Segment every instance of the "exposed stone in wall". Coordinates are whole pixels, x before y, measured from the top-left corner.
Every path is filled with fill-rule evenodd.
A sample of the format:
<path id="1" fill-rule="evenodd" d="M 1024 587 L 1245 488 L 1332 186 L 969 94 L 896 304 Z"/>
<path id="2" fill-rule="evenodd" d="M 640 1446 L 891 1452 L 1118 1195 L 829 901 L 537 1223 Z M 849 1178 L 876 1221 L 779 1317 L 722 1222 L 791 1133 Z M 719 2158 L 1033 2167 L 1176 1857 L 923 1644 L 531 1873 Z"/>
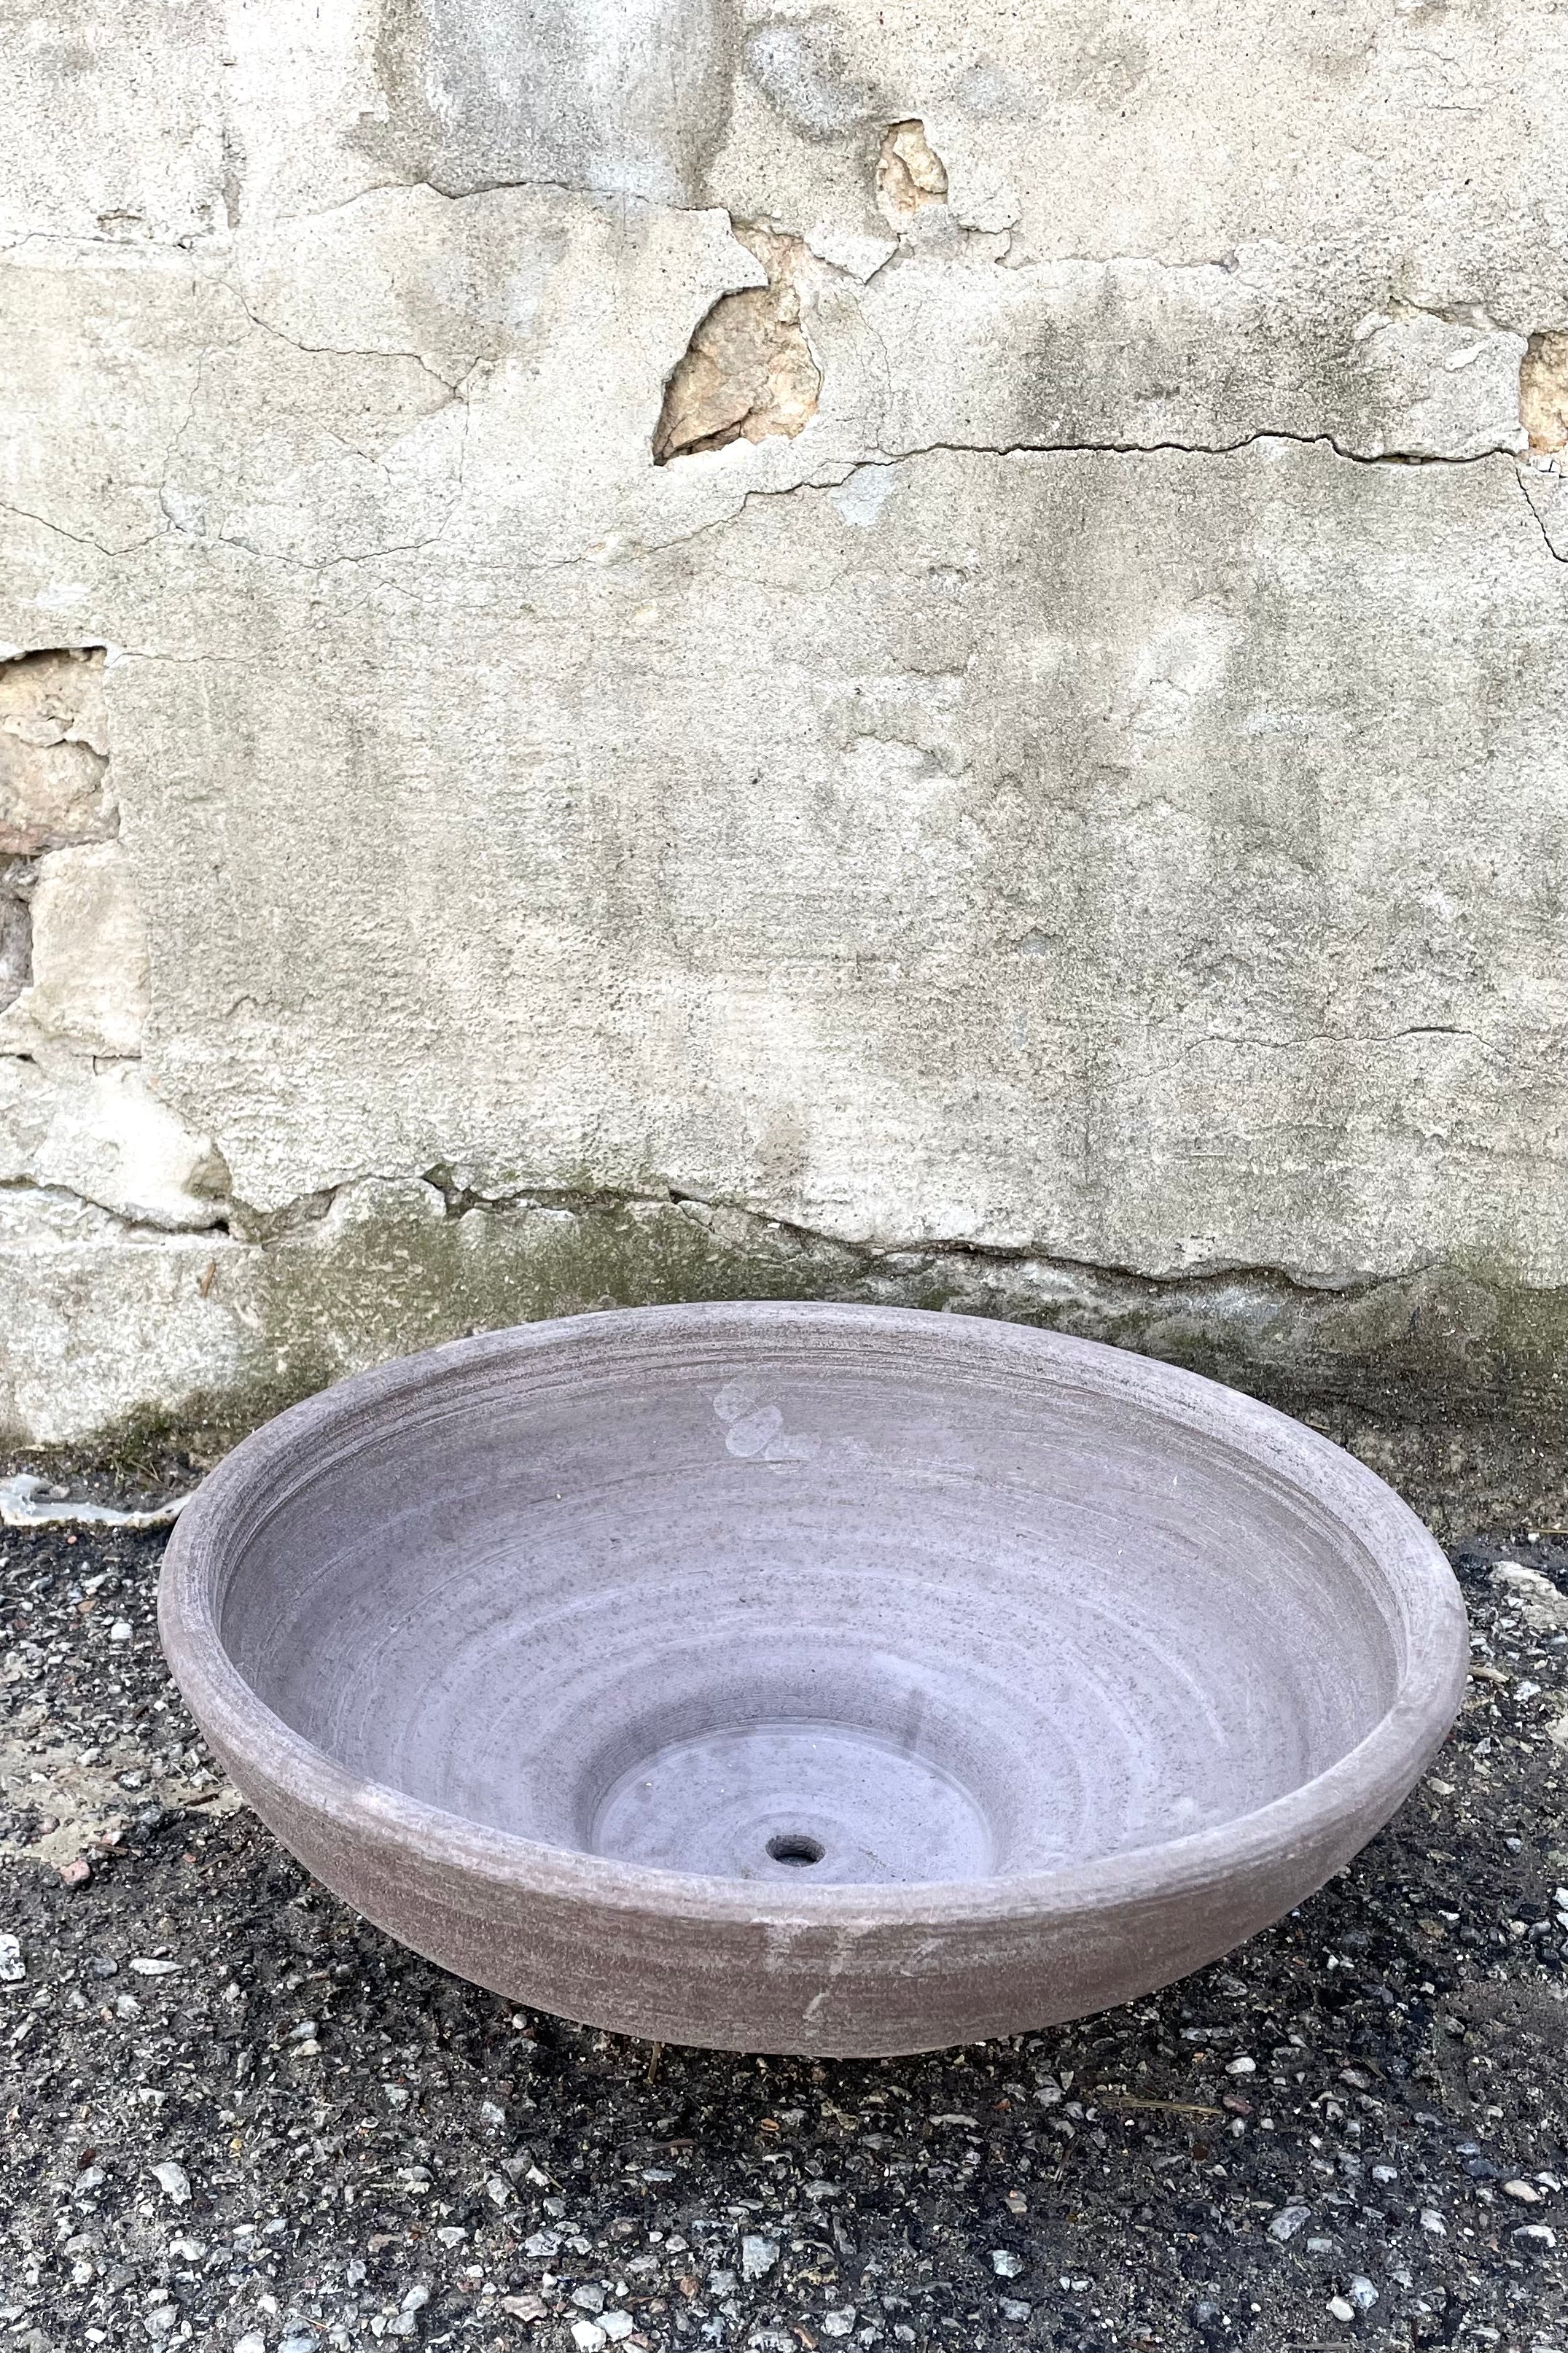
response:
<path id="1" fill-rule="evenodd" d="M 1531 334 L 1520 371 L 1521 415 L 1532 456 L 1552 457 L 1568 448 L 1568 332 L 1553 331 Z"/>
<path id="2" fill-rule="evenodd" d="M 30 892 L 36 871 L 27 860 L 12 858 L 0 858 L 0 1016 L 29 983 L 32 977 Z"/>
<path id="3" fill-rule="evenodd" d="M 102 689 L 102 649 L 47 651 L 0 661 L 0 856 L 30 856 L 74 844 L 108 839 L 116 828 L 116 815 L 106 788 L 107 753 Z"/>
<path id="4" fill-rule="evenodd" d="M 773 435 L 797 436 L 816 410 L 822 380 L 802 325 L 802 290 L 813 274 L 814 263 L 802 239 L 739 223 L 733 234 L 765 270 L 766 284 L 725 295 L 700 323 L 669 380 L 654 439 L 654 462 L 661 465 L 682 454 L 718 449 L 739 438 L 758 442 Z"/>
<path id="5" fill-rule="evenodd" d="M 945 203 L 949 182 L 944 165 L 930 146 L 922 122 L 911 121 L 893 124 L 884 138 L 877 167 L 877 196 L 884 215 L 896 232 L 908 227 L 926 206 Z"/>
<path id="6" fill-rule="evenodd" d="M 228 1216 L 228 1171 L 209 1142 L 194 1134 L 153 1092 L 134 1060 L 119 1060 L 97 1067 L 58 1059 L 46 1067 L 34 1058 L 0 1054 L 0 1186 L 52 1188 L 101 1207 L 128 1226 L 170 1232 L 215 1227 Z"/>
<path id="7" fill-rule="evenodd" d="M 53 850 L 39 860 L 32 898 L 32 987 L 15 1012 L 45 1037 L 101 1057 L 139 1054 L 151 999 L 146 935 L 127 862 L 118 841 Z"/>
<path id="8" fill-rule="evenodd" d="M 147 934 L 110 788 L 102 648 L 49 649 L 0 663 L 0 786 L 10 842 L 37 854 L 0 860 L 0 1187 L 58 1188 L 133 1224 L 168 1230 L 211 1226 L 226 1211 L 227 1171 L 210 1141 L 193 1134 L 156 1095 L 140 1064 L 152 994 Z"/>

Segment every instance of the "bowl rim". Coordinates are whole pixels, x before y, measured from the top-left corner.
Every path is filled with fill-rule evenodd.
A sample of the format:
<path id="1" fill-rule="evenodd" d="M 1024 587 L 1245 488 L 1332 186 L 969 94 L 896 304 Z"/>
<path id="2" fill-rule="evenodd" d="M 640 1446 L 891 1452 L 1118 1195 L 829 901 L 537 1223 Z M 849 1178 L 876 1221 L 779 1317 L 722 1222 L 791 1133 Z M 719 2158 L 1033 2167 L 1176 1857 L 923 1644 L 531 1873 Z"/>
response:
<path id="1" fill-rule="evenodd" d="M 1437 1748 L 1458 1711 L 1468 1671 L 1468 1622 L 1456 1577 L 1436 1539 L 1385 1482 L 1328 1438 L 1256 1398 L 1162 1359 L 1040 1327 L 940 1311 L 807 1301 L 723 1301 L 595 1311 L 469 1335 L 355 1373 L 287 1409 L 238 1442 L 204 1481 L 180 1515 L 163 1557 L 158 1597 L 159 1634 L 170 1670 L 205 1735 L 250 1778 L 331 1823 L 345 1844 L 401 1854 L 448 1882 L 455 1874 L 503 1898 L 522 1896 L 669 1921 L 799 1929 L 1022 1925 L 1093 1915 L 1188 1896 L 1298 1852 L 1343 1861 L 1394 1811 Z M 988 1370 L 1024 1373 L 1152 1410 L 1237 1454 L 1310 1500 L 1358 1544 L 1387 1583 L 1405 1628 L 1405 1661 L 1389 1707 L 1358 1743 L 1321 1772 L 1258 1809 L 1194 1832 L 1043 1873 L 985 1879 L 792 1887 L 635 1864 L 493 1828 L 354 1773 L 292 1727 L 246 1682 L 219 1640 L 214 1600 L 225 1570 L 270 1512 L 254 1508 L 271 1491 L 273 1510 L 323 1468 L 333 1437 L 350 1441 L 356 1424 L 386 1430 L 378 1410 L 416 1397 L 429 1402 L 441 1382 L 563 1353 L 663 1341 L 759 1343 L 772 1334 L 845 1331 L 957 1350 Z"/>

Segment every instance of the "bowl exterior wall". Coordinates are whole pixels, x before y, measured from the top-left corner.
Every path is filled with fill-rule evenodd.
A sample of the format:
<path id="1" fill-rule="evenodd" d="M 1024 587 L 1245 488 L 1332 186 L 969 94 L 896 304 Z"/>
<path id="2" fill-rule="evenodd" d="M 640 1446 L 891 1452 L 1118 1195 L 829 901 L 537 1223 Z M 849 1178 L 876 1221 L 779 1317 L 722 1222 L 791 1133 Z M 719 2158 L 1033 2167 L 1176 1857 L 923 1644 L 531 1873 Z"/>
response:
<path id="1" fill-rule="evenodd" d="M 884 1921 L 720 1922 L 664 1908 L 624 1908 L 499 1883 L 454 1862 L 433 1866 L 393 1835 L 374 1844 L 288 1787 L 261 1777 L 204 1726 L 247 1803 L 317 1878 L 376 1926 L 438 1966 L 516 2002 L 598 2028 L 657 2042 L 756 2053 L 847 2057 L 896 2056 L 1042 2029 L 1135 2000 L 1207 1965 L 1280 1918 L 1315 1891 L 1382 1826 L 1406 1791 L 1382 1788 L 1330 1830 L 1210 1881 L 1081 1909 L 957 1920 L 934 1917 Z"/>

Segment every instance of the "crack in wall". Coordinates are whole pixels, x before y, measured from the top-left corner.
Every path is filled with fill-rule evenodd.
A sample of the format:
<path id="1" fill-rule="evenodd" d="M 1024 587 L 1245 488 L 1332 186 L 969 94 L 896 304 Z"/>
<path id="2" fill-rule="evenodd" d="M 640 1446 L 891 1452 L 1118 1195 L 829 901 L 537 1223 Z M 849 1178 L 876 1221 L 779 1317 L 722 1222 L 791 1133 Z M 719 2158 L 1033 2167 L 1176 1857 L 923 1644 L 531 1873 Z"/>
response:
<path id="1" fill-rule="evenodd" d="M 1329 434 L 1311 435 L 1268 429 L 1215 443 L 1161 440 L 990 443 L 983 440 L 935 440 L 890 450 L 880 447 L 826 464 L 804 480 L 779 485 L 753 484 L 740 491 L 731 508 L 686 532 L 627 542 L 647 554 L 690 543 L 735 522 L 754 500 L 771 500 L 832 491 L 862 467 L 894 467 L 935 455 L 969 455 L 1004 459 L 1164 456 L 1224 459 L 1276 442 L 1323 451 L 1342 462 L 1368 468 L 1482 467 L 1502 461 L 1519 473 L 1518 460 L 1499 449 L 1458 456 L 1384 454 L 1373 456 L 1346 448 Z M 319 558 L 301 557 L 226 535 L 202 542 L 169 519 L 161 529 L 118 548 L 63 526 L 51 518 L 0 500 L 0 509 L 72 543 L 90 546 L 114 563 L 162 541 L 179 540 L 313 576 L 426 550 L 447 536 L 462 502 L 472 406 L 462 384 L 451 389 L 464 414 L 452 497 L 439 524 L 420 538 Z M 532 576 L 578 569 L 602 570 L 599 558 L 583 552 L 557 558 L 518 562 L 519 575 Z M 159 661 L 249 660 L 251 657 L 184 656 L 139 646 L 126 649 L 139 659 Z M 1542 522 L 1531 509 L 1548 552 L 1561 563 Z"/>
<path id="2" fill-rule="evenodd" d="M 316 1241 L 342 1210 L 387 1187 L 418 1186 L 437 1198 L 447 1225 L 470 1218 L 519 1222 L 536 1213 L 579 1221 L 621 1218 L 638 1212 L 685 1212 L 702 1221 L 717 1218 L 854 1262 L 869 1273 L 902 1274 L 950 1265 L 1107 1281 L 1139 1287 L 1151 1296 L 1217 1294 L 1239 1284 L 1286 1305 L 1369 1300 L 1438 1276 L 1479 1279 L 1461 1263 L 1433 1257 L 1391 1272 L 1314 1276 L 1252 1260 L 1226 1260 L 1194 1268 L 1152 1271 L 1125 1261 L 1071 1253 L 1043 1242 L 996 1244 L 937 1234 L 862 1240 L 752 1206 L 737 1198 L 688 1190 L 531 1186 L 490 1193 L 461 1182 L 448 1166 L 438 1166 L 414 1175 L 361 1175 L 302 1196 L 272 1210 L 258 1211 L 237 1199 L 226 1202 L 211 1226 L 195 1230 L 173 1228 L 110 1208 L 73 1187 L 27 1178 L 0 1178 L 0 1195 L 25 1195 L 92 1213 L 129 1236 L 150 1237 L 187 1252 L 220 1238 L 225 1249 L 267 1252 Z M 1556 1297 L 1558 1286 L 1539 1286 L 1542 1297 Z"/>
<path id="3" fill-rule="evenodd" d="M 229 1206 L 216 1207 L 210 1224 L 198 1228 L 176 1226 L 108 1205 L 85 1191 L 67 1184 L 23 1176 L 0 1176 L 0 1198 L 21 1197 L 58 1206 L 101 1219 L 127 1238 L 150 1239 L 159 1243 L 197 1249 L 220 1236 L 226 1244 L 239 1240 L 233 1232 Z"/>
<path id="4" fill-rule="evenodd" d="M 652 1189 L 521 1187 L 491 1195 L 461 1183 L 449 1167 L 439 1166 L 421 1172 L 418 1181 L 440 1195 L 448 1220 L 476 1213 L 502 1215 L 539 1209 L 580 1216 L 616 1214 L 636 1208 L 689 1208 L 697 1211 L 725 1213 L 810 1245 L 844 1252 L 875 1267 L 898 1260 L 954 1261 L 1106 1276 L 1158 1289 L 1238 1282 L 1272 1285 L 1296 1298 L 1352 1297 L 1440 1270 L 1440 1261 L 1426 1261 L 1394 1274 L 1310 1278 L 1252 1261 L 1228 1261 L 1197 1271 L 1151 1271 L 1124 1262 L 1076 1256 L 1038 1242 L 1007 1245 L 931 1236 L 858 1241 L 723 1195 L 706 1195 L 678 1187 Z M 369 1180 L 359 1177 L 312 1199 L 331 1201 Z"/>
<path id="5" fill-rule="evenodd" d="M 209 397 L 209 376 L 214 361 L 230 348 L 209 333 L 192 351 L 190 389 L 179 421 L 169 432 L 153 483 L 125 481 L 125 490 L 147 489 L 155 495 L 160 519 L 150 530 L 110 540 L 16 500 L 0 499 L 0 511 L 71 544 L 90 549 L 116 564 L 170 541 L 236 549 L 256 559 L 320 575 L 338 565 L 419 553 L 437 543 L 450 527 L 460 508 L 466 486 L 471 421 L 471 385 L 484 363 L 463 355 L 462 372 L 454 378 L 432 365 L 422 352 L 401 346 L 367 350 L 305 342 L 284 332 L 252 308 L 240 290 L 226 275 L 191 268 L 187 282 L 190 292 L 222 298 L 232 303 L 247 329 L 301 358 L 406 366 L 415 369 L 439 391 L 440 402 L 426 416 L 457 405 L 461 417 L 442 514 L 433 529 L 415 536 L 321 557 L 300 556 L 281 549 L 256 545 L 238 533 L 219 532 L 209 539 L 192 524 L 192 513 L 201 501 L 179 501 L 175 469 Z M 377 455 L 335 433 L 324 411 L 319 417 L 307 412 L 316 432 L 363 463 L 386 467 Z M 210 417 L 206 457 L 227 451 L 221 414 Z"/>
<path id="6" fill-rule="evenodd" d="M 1518 461 L 1510 454 L 1494 449 L 1462 457 L 1368 456 L 1343 448 L 1329 435 L 1307 435 L 1270 430 L 1251 433 L 1227 442 L 1210 444 L 1165 441 L 1032 442 L 993 444 L 979 441 L 932 441 L 900 450 L 877 449 L 862 456 L 834 461 L 801 481 L 781 485 L 755 484 L 740 492 L 732 507 L 688 532 L 637 543 L 647 554 L 689 544 L 736 522 L 753 501 L 831 493 L 863 467 L 894 467 L 933 455 L 979 456 L 1005 460 L 1055 459 L 1083 456 L 1126 458 L 1171 456 L 1223 459 L 1243 454 L 1253 448 L 1281 442 L 1323 452 L 1340 461 L 1366 468 L 1480 467 L 1504 462 L 1518 474 Z M 587 558 L 566 559 L 564 567 L 542 566 L 539 569 L 569 568 Z"/>
<path id="7" fill-rule="evenodd" d="M 766 259 L 770 285 L 726 293 L 703 316 L 668 380 L 654 443 L 654 464 L 716 450 L 733 439 L 799 435 L 812 419 L 823 379 L 805 331 L 796 279 L 807 249 L 795 235 L 731 222 L 736 239 Z M 1269 440 L 1323 447 L 1352 464 L 1475 465 L 1500 449 L 1452 454 L 1354 449 L 1331 429 L 1316 434 L 1275 427 L 1215 438 L 998 439 L 982 435 L 867 445 L 826 479 L 820 471 L 803 483 L 749 489 L 740 502 L 808 487 L 835 487 L 857 465 L 893 464 L 942 451 L 1016 457 L 1037 453 L 1227 455 Z M 312 576 L 324 576 L 337 567 L 423 554 L 447 535 L 465 497 L 472 410 L 468 386 L 481 363 L 475 360 L 456 381 L 406 344 L 375 351 L 305 342 L 272 323 L 226 275 L 203 272 L 192 280 L 232 301 L 249 325 L 284 349 L 314 358 L 409 363 L 463 410 L 450 495 L 434 528 L 370 547 L 315 557 L 258 543 L 239 532 L 219 532 L 210 543 Z M 187 413 L 170 438 L 158 492 L 162 527 L 116 544 L 16 502 L 5 511 L 116 561 L 169 538 L 202 541 L 174 501 L 170 473 L 196 418 L 213 344 L 199 349 Z M 925 214 L 945 212 L 944 167 L 924 141 L 923 125 L 912 117 L 889 127 L 878 169 L 884 180 L 895 164 L 906 219 L 900 250 Z M 1537 413 L 1547 395 L 1523 387 L 1557 382 L 1564 337 L 1533 335 L 1521 371 L 1521 401 L 1531 409 L 1532 447 L 1545 429 Z M 359 203 L 386 188 L 427 185 L 447 202 L 468 200 L 427 180 L 382 183 L 342 202 Z M 1469 325 L 1478 305 L 1452 312 L 1404 303 L 1399 311 Z M 557 182 L 508 181 L 496 186 L 542 186 L 571 195 L 585 193 Z M 619 198 L 654 209 L 716 213 L 720 206 L 660 206 L 649 198 Z M 715 526 L 702 525 L 691 533 L 643 542 L 647 546 L 673 545 Z M 814 258 L 814 266 L 826 279 L 846 273 Z M 1159 263 L 1163 269 L 1217 266 Z M 883 365 L 889 387 L 892 369 L 884 347 Z"/>
<path id="8" fill-rule="evenodd" d="M 392 346 L 366 350 L 344 345 L 309 343 L 289 334 L 256 311 L 228 277 L 216 277 L 205 281 L 234 300 L 250 324 L 285 347 L 306 356 L 383 361 L 401 359 L 412 362 L 437 385 L 448 401 L 463 398 L 460 388 L 478 364 L 479 353 L 468 360 L 455 383 L 430 365 L 422 353 L 408 347 Z"/>
<path id="9" fill-rule="evenodd" d="M 294 1400 L 363 1367 L 466 1335 L 605 1309 L 731 1300 L 826 1300 L 1001 1318 L 1160 1356 L 1267 1398 L 1351 1443 L 1350 1432 L 1431 1431 L 1449 1481 L 1458 1433 L 1492 1430 L 1556 1471 L 1568 1291 L 1529 1290 L 1506 1276 L 1440 1261 L 1394 1272 L 1314 1282 L 1298 1269 L 1239 1263 L 1152 1274 L 1074 1254 L 994 1248 L 947 1236 L 895 1245 L 856 1241 L 672 1187 L 586 1191 L 531 1187 L 485 1196 L 463 1172 L 437 1166 L 425 1176 L 362 1176 L 255 1219 L 237 1208 L 226 1231 L 174 1233 L 110 1214 L 62 1187 L 0 1188 L 0 1300 L 12 1314 L 11 1349 L 0 1361 L 0 1434 L 32 1447 L 75 1443 L 103 1451 L 160 1433 L 183 1443 L 204 1432 L 220 1448 Z M 57 1380 L 51 1335 L 64 1314 L 79 1334 L 70 1385 Z"/>
<path id="10" fill-rule="evenodd" d="M 978 441 L 933 440 L 890 451 L 879 449 L 866 463 L 900 463 L 905 458 L 942 452 L 990 454 L 1002 457 L 1068 454 L 1126 455 L 1173 453 L 1192 456 L 1230 456 L 1273 441 L 1326 449 L 1337 458 L 1356 465 L 1407 468 L 1479 465 L 1512 454 L 1496 449 L 1455 456 L 1418 453 L 1368 453 L 1349 448 L 1330 432 L 1312 434 L 1277 428 L 1252 431 L 1223 442 L 1185 442 L 1164 439 L 1146 441 L 1112 440 L 1064 443 L 1032 440 L 997 446 Z"/>
<path id="11" fill-rule="evenodd" d="M 74 531 L 52 518 L 9 501 L 0 500 L 0 512 L 34 524 L 74 544 L 89 547 L 110 561 L 117 562 L 151 545 L 167 533 L 162 529 L 158 529 L 119 546 L 110 546 L 91 534 Z"/>
<path id="12" fill-rule="evenodd" d="M 1547 517 L 1537 505 L 1531 490 L 1531 479 L 1542 479 L 1532 476 L 1531 470 L 1521 466 L 1517 470 L 1522 496 L 1546 552 L 1555 564 L 1568 565 L 1568 545 L 1561 550 L 1554 543 Z"/>

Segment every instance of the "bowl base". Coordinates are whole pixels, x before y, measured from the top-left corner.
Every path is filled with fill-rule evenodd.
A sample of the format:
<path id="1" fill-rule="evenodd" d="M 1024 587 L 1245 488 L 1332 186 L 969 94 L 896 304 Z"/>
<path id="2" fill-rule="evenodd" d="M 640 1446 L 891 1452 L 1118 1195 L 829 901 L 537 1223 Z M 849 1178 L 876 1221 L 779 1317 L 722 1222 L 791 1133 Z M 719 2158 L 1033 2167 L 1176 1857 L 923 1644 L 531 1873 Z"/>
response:
<path id="1" fill-rule="evenodd" d="M 593 1817 L 593 1851 L 628 1862 L 689 1873 L 795 1884 L 917 1883 L 983 1878 L 993 1870 L 995 1841 L 977 1799 L 942 1767 L 881 1735 L 841 1723 L 800 1720 L 716 1728 L 668 1743 L 619 1775 L 601 1799 Z"/>

